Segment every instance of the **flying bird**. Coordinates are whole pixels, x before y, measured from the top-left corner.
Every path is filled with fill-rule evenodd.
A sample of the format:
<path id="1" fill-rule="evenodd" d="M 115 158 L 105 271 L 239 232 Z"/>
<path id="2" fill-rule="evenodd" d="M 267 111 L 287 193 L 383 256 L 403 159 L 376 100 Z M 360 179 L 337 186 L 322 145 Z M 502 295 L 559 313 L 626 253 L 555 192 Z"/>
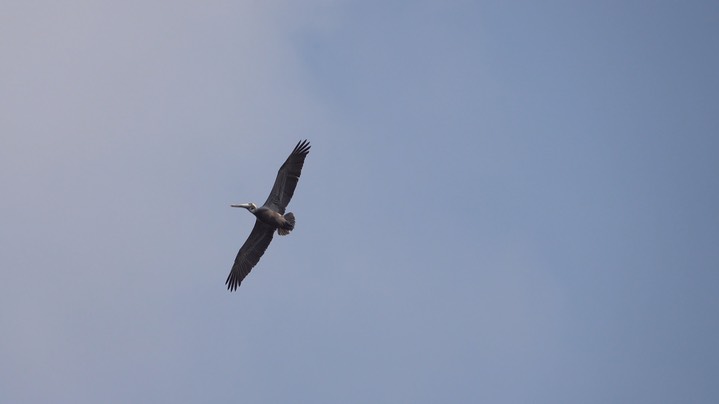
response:
<path id="1" fill-rule="evenodd" d="M 305 159 L 311 146 L 308 141 L 304 140 L 299 142 L 279 170 L 271 192 L 264 205 L 258 208 L 254 203 L 234 204 L 230 206 L 244 208 L 256 216 L 256 222 L 248 238 L 238 252 L 233 266 L 226 281 L 227 289 L 232 291 L 236 290 L 244 279 L 258 262 L 271 242 L 275 231 L 282 236 L 289 234 L 295 227 L 295 218 L 292 212 L 285 214 L 285 210 L 292 197 L 298 182 Z"/>

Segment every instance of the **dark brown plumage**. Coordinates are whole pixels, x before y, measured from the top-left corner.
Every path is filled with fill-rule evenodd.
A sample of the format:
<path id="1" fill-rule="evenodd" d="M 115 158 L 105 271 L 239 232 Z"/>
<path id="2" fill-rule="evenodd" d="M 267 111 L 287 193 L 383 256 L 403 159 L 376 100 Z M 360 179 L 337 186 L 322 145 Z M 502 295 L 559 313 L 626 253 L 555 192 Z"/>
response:
<path id="1" fill-rule="evenodd" d="M 257 217 L 255 225 L 248 238 L 238 252 L 234 264 L 226 281 L 227 288 L 231 291 L 236 290 L 244 279 L 258 262 L 271 242 L 275 230 L 281 235 L 286 235 L 294 229 L 295 219 L 293 212 L 285 214 L 285 210 L 293 195 L 299 179 L 304 162 L 311 146 L 308 141 L 304 140 L 298 143 L 292 152 L 280 168 L 271 192 L 263 206 L 259 208 L 253 203 L 230 205 L 247 209 Z"/>

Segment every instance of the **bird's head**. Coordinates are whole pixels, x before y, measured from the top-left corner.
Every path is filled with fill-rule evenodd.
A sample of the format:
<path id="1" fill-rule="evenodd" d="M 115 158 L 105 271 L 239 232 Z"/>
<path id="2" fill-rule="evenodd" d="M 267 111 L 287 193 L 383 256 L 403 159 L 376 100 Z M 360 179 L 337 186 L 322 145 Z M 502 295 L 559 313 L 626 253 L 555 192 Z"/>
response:
<path id="1" fill-rule="evenodd" d="M 235 204 L 231 205 L 231 207 L 244 208 L 251 212 L 254 212 L 257 208 L 257 206 L 253 203 L 248 203 L 244 204 Z"/>

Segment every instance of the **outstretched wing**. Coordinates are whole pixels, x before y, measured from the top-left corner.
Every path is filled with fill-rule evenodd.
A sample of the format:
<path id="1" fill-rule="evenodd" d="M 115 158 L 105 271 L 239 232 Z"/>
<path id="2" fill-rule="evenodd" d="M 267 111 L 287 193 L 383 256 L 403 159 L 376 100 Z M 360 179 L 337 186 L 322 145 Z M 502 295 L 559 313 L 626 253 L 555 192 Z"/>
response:
<path id="1" fill-rule="evenodd" d="M 240 249 L 238 253 L 233 266 L 226 281 L 228 290 L 233 291 L 237 289 L 243 280 L 257 263 L 266 250 L 270 243 L 275 229 L 271 226 L 256 220 L 255 225 L 248 238 Z"/>
<path id="2" fill-rule="evenodd" d="M 283 214 L 292 197 L 300 176 L 305 159 L 311 147 L 307 139 L 298 143 L 290 155 L 279 170 L 272 190 L 264 206 Z"/>

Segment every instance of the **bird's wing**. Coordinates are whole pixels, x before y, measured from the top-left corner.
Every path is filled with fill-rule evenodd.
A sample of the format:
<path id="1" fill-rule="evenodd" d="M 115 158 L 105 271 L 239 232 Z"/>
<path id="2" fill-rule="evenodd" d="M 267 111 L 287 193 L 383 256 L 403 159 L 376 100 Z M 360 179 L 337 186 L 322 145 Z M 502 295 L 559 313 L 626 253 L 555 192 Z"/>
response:
<path id="1" fill-rule="evenodd" d="M 298 143 L 292 152 L 279 170 L 271 192 L 264 206 L 283 214 L 292 197 L 300 176 L 305 159 L 311 147 L 307 139 Z"/>
<path id="2" fill-rule="evenodd" d="M 243 280 L 257 263 L 271 242 L 275 228 L 264 223 L 257 219 L 255 225 L 248 238 L 240 249 L 227 279 L 226 283 L 228 290 L 233 291 L 238 288 Z"/>

